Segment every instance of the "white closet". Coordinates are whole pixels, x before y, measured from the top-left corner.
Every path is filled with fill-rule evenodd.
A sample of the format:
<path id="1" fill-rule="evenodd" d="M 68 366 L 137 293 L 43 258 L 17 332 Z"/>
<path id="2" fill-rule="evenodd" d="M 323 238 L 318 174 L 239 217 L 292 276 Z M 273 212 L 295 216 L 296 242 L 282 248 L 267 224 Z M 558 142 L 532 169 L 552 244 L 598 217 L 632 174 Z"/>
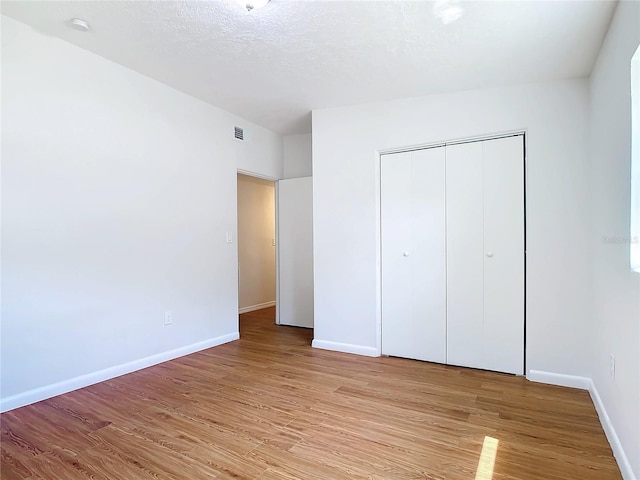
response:
<path id="1" fill-rule="evenodd" d="M 518 374 L 524 371 L 524 163 L 523 135 L 508 137 L 385 155 L 381 156 L 382 297 L 382 354 Z"/>

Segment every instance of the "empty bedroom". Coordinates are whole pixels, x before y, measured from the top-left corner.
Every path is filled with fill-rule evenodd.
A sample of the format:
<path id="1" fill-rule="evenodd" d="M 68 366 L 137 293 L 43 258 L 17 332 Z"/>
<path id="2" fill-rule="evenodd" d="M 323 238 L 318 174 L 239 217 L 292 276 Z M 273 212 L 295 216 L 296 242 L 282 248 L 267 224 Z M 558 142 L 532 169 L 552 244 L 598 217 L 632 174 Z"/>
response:
<path id="1" fill-rule="evenodd" d="M 640 2 L 633 0 L 513 1 L 413 0 L 1 1 L 1 149 L 0 476 L 3 480 L 136 479 L 219 479 L 640 480 Z"/>

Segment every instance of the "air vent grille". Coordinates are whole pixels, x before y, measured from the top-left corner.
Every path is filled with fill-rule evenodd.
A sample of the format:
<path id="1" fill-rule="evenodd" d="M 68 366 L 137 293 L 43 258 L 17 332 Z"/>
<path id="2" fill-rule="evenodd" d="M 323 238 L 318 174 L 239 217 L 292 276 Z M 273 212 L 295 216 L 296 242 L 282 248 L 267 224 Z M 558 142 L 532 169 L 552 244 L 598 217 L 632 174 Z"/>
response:
<path id="1" fill-rule="evenodd" d="M 234 135 L 235 139 L 240 140 L 244 140 L 244 131 L 242 128 L 235 126 L 234 129 Z"/>

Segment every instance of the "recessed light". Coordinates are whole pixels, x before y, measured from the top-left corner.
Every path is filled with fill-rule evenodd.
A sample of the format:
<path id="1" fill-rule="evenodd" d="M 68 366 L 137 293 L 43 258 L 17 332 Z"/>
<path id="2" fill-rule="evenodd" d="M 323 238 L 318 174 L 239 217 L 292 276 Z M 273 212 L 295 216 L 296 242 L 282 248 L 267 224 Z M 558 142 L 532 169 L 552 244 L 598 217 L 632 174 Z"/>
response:
<path id="1" fill-rule="evenodd" d="M 80 31 L 85 32 L 90 30 L 90 27 L 88 22 L 82 19 L 76 18 L 72 18 L 69 22 L 69 26 L 74 29 Z"/>

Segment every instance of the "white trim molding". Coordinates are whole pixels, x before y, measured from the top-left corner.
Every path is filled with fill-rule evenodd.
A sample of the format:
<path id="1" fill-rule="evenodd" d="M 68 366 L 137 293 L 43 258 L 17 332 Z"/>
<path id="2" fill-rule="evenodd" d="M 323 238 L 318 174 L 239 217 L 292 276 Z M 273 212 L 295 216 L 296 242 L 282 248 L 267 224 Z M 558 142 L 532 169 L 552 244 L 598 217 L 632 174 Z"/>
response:
<path id="1" fill-rule="evenodd" d="M 177 358 L 239 339 L 239 331 L 230 334 L 224 335 L 203 341 L 122 364 L 41 387 L 0 399 L 0 412 L 4 412 L 34 403 L 114 378 Z"/>
<path id="2" fill-rule="evenodd" d="M 276 301 L 274 300 L 275 301 L 271 301 L 258 304 L 245 307 L 239 308 L 238 313 L 241 314 L 250 312 L 258 310 L 265 308 L 276 306 Z"/>
<path id="3" fill-rule="evenodd" d="M 334 342 L 314 339 L 312 342 L 312 347 L 315 348 L 340 352 L 360 355 L 372 357 L 376 357 L 380 356 L 378 350 L 374 347 L 365 346 Z"/>
<path id="4" fill-rule="evenodd" d="M 606 436 L 609 442 L 624 480 L 637 480 L 627 456 L 606 410 L 593 381 L 589 379 L 590 384 L 588 389 Z"/>
<path id="5" fill-rule="evenodd" d="M 535 370 L 529 370 L 527 377 L 528 380 L 535 382 L 549 384 L 559 386 L 575 388 L 584 390 L 588 390 L 591 383 L 591 379 L 587 377 L 576 376 Z"/>
<path id="6" fill-rule="evenodd" d="M 531 381 L 566 387 L 576 388 L 589 391 L 590 395 L 602 426 L 624 480 L 638 480 L 632 470 L 631 465 L 599 394 L 592 379 L 587 377 L 575 376 L 535 370 L 530 370 L 527 379 Z"/>

